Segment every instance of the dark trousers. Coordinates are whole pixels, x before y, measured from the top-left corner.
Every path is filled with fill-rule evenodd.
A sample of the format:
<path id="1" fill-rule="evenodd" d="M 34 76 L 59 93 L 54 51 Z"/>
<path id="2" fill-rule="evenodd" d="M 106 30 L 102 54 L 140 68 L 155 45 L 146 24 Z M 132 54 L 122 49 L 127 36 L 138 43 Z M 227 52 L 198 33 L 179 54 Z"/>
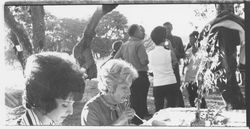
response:
<path id="1" fill-rule="evenodd" d="M 187 89 L 189 96 L 189 102 L 191 107 L 195 107 L 195 101 L 194 103 L 195 99 L 198 97 L 197 88 L 198 90 L 197 83 L 193 82 L 190 82 L 187 87 Z M 203 99 L 202 97 L 201 108 L 207 108 L 206 102 L 204 97 Z"/>
<path id="2" fill-rule="evenodd" d="M 166 107 L 176 107 L 176 103 L 178 90 L 179 89 L 177 85 L 177 83 L 173 84 L 161 86 L 158 86 L 153 88 L 153 94 L 154 98 L 155 110 L 156 112 L 159 111 L 159 110 L 164 108 L 164 102 L 165 98 L 167 100 L 167 104 Z"/>
<path id="3" fill-rule="evenodd" d="M 136 114 L 140 117 L 143 118 L 150 113 L 148 113 L 147 104 L 147 97 L 150 84 L 147 73 L 146 71 L 138 71 L 139 77 L 133 81 L 133 82 L 130 89 L 131 89 L 131 95 L 130 99 L 131 103 L 131 107 L 135 110 Z M 138 118 L 134 117 L 132 120 L 133 123 L 136 124 L 140 124 L 142 123 Z"/>
<path id="4" fill-rule="evenodd" d="M 175 65 L 173 69 L 174 71 L 175 76 L 177 81 L 177 85 L 179 89 L 177 95 L 177 104 L 176 102 L 177 106 L 178 107 L 184 107 L 184 102 L 182 92 L 180 90 L 181 83 L 180 78 L 179 67 L 178 63 L 177 65 Z"/>

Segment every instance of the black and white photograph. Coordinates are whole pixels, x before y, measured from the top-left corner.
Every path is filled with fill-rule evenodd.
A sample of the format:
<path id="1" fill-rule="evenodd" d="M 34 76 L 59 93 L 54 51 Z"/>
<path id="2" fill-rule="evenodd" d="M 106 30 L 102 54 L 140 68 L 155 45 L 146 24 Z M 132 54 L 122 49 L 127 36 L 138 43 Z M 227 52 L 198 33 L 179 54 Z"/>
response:
<path id="1" fill-rule="evenodd" d="M 247 99 L 246 72 L 246 56 L 245 49 L 247 25 L 246 5 L 250 3 L 244 0 L 230 0 L 226 1 L 212 0 L 162 0 L 82 0 L 6 0 L 2 5 L 3 16 L 2 41 L 1 51 L 3 55 L 1 59 L 3 63 L 1 81 L 3 96 L 4 119 L 2 125 L 6 127 L 29 126 L 78 126 L 96 127 L 100 126 L 133 127 L 242 127 L 249 127 Z"/>

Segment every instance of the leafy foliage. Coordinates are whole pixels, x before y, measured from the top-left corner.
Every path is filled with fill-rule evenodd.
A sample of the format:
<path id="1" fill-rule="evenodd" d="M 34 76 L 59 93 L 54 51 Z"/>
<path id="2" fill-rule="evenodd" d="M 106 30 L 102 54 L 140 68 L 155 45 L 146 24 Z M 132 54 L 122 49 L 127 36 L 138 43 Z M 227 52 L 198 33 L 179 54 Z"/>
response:
<path id="1" fill-rule="evenodd" d="M 10 6 L 10 10 L 15 18 L 15 20 L 24 26 L 26 32 L 28 33 L 29 37 L 32 37 L 32 22 L 31 18 L 30 7 L 28 6 Z"/>
<path id="2" fill-rule="evenodd" d="M 81 39 L 82 33 L 85 28 L 87 24 L 87 20 L 76 19 L 72 19 L 66 18 L 60 19 L 53 15 L 48 12 L 46 12 L 44 17 L 46 30 L 45 31 L 45 44 L 44 51 L 60 51 L 67 52 L 71 55 L 73 46 Z M 114 12 L 109 13 L 102 18 L 98 25 L 96 29 L 96 36 L 93 41 L 91 47 L 94 53 L 98 53 L 103 56 L 107 56 L 110 54 L 111 50 L 112 43 L 116 40 L 121 40 L 125 41 L 129 38 L 125 30 L 128 28 L 127 24 L 127 20 L 125 16 L 116 11 L 112 11 Z M 28 32 L 28 35 L 31 39 L 32 35 L 32 24 L 30 12 L 30 6 L 11 6 L 10 9 L 17 22 L 21 23 L 24 27 L 26 32 Z M 12 55 L 13 53 L 10 47 L 6 47 L 6 53 L 5 51 L 6 59 L 11 58 L 9 63 L 13 62 L 16 58 L 6 55 Z"/>
<path id="3" fill-rule="evenodd" d="M 127 35 L 125 30 L 127 29 L 127 20 L 125 16 L 121 14 L 117 11 L 112 11 L 112 12 L 105 15 L 101 20 L 98 25 L 96 29 L 97 37 L 101 37 L 102 38 L 104 37 L 115 40 L 125 38 Z"/>
<path id="4" fill-rule="evenodd" d="M 87 23 L 85 20 L 75 19 L 70 19 L 66 18 L 62 19 L 59 19 L 47 12 L 45 16 L 46 30 L 46 46 L 45 50 L 54 51 L 62 51 L 70 53 L 72 52 L 73 47 L 80 39 L 82 32 L 84 29 Z"/>
<path id="5" fill-rule="evenodd" d="M 8 41 L 7 39 L 7 41 L 4 45 L 4 51 L 5 63 L 10 65 L 14 64 L 14 63 L 17 59 L 17 55 L 16 57 L 15 52 L 13 48 L 14 47 L 10 42 L 12 41 Z"/>
<path id="6" fill-rule="evenodd" d="M 128 35 L 126 32 L 127 28 L 128 28 L 127 24 L 127 20 L 125 16 L 121 14 L 117 11 L 112 11 L 112 12 L 105 15 L 101 20 L 98 25 L 96 29 L 96 36 L 93 40 L 91 46 L 92 49 L 94 53 L 99 53 L 102 57 L 106 56 L 110 54 L 111 50 L 112 43 L 116 40 L 121 40 L 125 41 L 128 39 Z"/>
<path id="7" fill-rule="evenodd" d="M 71 53 L 73 46 L 78 42 L 83 31 L 86 25 L 87 21 L 78 19 L 66 19 L 68 18 L 63 19 L 59 19 L 48 12 L 46 12 L 44 17 L 45 21 L 46 30 L 45 31 L 45 46 L 43 50 L 46 51 L 62 51 L 66 52 Z M 28 6 L 9 6 L 10 10 L 16 21 L 24 26 L 25 31 L 27 32 L 30 40 L 33 34 L 32 29 L 32 23 L 30 11 L 30 7 Z M 16 59 L 17 59 L 13 53 L 13 46 L 7 45 L 5 47 L 5 55 L 6 63 L 13 64 Z M 12 42 L 9 39 L 8 42 Z"/>
<path id="8" fill-rule="evenodd" d="M 244 5 L 245 4 L 241 3 L 242 4 L 238 3 L 234 5 L 235 11 L 235 13 L 236 15 L 241 17 L 244 18 L 244 13 L 245 15 L 244 10 Z"/>
<path id="9" fill-rule="evenodd" d="M 198 41 L 197 43 L 201 43 L 201 47 L 198 49 L 200 49 L 197 54 L 199 57 L 200 55 L 201 63 L 197 74 L 201 73 L 203 76 L 203 84 L 201 88 L 202 91 L 207 91 L 205 92 L 200 92 L 208 94 L 212 91 L 213 92 L 217 90 L 218 89 L 224 89 L 217 86 L 222 86 L 217 84 L 219 82 L 217 81 L 226 83 L 227 80 L 225 78 L 225 71 L 224 67 L 221 66 L 222 62 L 221 58 L 225 55 L 218 49 L 220 49 L 218 45 L 217 38 L 218 33 L 212 33 L 212 34 L 208 36 L 206 35 L 201 35 L 205 37 L 200 42 Z"/>

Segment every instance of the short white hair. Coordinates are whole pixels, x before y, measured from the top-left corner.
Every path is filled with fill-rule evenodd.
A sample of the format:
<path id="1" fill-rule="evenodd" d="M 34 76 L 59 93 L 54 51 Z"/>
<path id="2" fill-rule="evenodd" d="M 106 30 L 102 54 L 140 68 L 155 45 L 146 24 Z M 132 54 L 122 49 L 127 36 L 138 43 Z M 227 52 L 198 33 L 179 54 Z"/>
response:
<path id="1" fill-rule="evenodd" d="M 98 89 L 102 92 L 106 93 L 110 92 L 114 92 L 117 87 L 118 84 L 125 83 L 132 83 L 132 81 L 138 77 L 138 74 L 135 68 L 129 63 L 123 60 L 119 59 L 112 59 L 110 60 L 102 66 L 99 74 L 99 78 Z M 107 90 L 110 89 L 111 89 L 111 91 Z"/>

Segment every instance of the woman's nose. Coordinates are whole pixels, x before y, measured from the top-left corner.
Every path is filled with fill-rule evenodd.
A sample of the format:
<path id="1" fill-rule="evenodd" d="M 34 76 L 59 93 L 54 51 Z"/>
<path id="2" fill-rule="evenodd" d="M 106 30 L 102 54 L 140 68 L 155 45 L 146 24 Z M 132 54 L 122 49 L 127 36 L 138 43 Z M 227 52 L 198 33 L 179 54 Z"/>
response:
<path id="1" fill-rule="evenodd" d="M 130 88 L 128 88 L 127 93 L 129 95 L 131 95 L 131 91 Z"/>
<path id="2" fill-rule="evenodd" d="M 69 107 L 67 111 L 69 115 L 72 115 L 73 113 L 73 104 L 70 106 Z"/>

